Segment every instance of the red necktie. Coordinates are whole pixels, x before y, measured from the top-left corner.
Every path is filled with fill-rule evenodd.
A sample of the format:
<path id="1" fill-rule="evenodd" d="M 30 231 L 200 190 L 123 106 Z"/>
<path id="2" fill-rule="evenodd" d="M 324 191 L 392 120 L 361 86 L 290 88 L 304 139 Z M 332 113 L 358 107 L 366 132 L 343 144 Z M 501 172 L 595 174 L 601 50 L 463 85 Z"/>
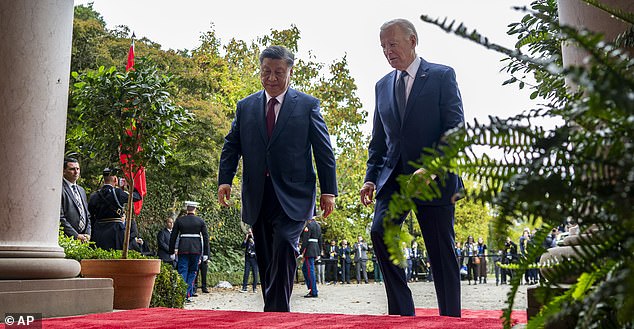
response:
<path id="1" fill-rule="evenodd" d="M 275 124 L 275 106 L 278 102 L 276 98 L 272 98 L 268 101 L 266 117 L 267 134 L 270 140 Z"/>

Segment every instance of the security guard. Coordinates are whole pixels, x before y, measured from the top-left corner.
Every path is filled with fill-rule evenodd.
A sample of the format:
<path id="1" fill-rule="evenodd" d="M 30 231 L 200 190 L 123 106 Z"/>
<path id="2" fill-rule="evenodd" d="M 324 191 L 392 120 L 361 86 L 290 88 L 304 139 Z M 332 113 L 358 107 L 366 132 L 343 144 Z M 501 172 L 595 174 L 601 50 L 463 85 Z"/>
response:
<path id="1" fill-rule="evenodd" d="M 190 302 L 189 298 L 195 294 L 194 278 L 195 279 L 199 263 L 202 254 L 202 261 L 205 262 L 209 259 L 209 237 L 206 225 L 204 220 L 196 215 L 197 202 L 187 201 L 186 206 L 187 214 L 176 219 L 170 238 L 169 252 L 173 260 L 175 259 L 176 243 L 178 238 L 178 251 L 177 268 L 178 272 L 183 278 L 188 285 L 186 302 Z"/>
<path id="2" fill-rule="evenodd" d="M 128 201 L 128 193 L 118 187 L 118 179 L 116 175 L 117 171 L 116 169 L 105 168 L 103 172 L 103 186 L 91 195 L 88 207 L 93 219 L 93 235 L 92 239 L 98 248 L 122 250 L 125 232 L 125 206 Z M 132 220 L 130 248 L 134 249 L 144 242 L 138 236 L 138 231 L 136 225 L 136 221 Z M 133 201 L 137 201 L 141 200 L 140 194 L 136 190 L 133 194 Z"/>
<path id="3" fill-rule="evenodd" d="M 321 256 L 322 235 L 320 226 L 313 217 L 307 223 L 301 235 L 301 246 L 300 253 L 304 259 L 302 269 L 306 284 L 309 290 L 308 294 L 303 297 L 307 298 L 314 298 L 318 297 L 318 293 L 315 274 L 315 259 Z"/>

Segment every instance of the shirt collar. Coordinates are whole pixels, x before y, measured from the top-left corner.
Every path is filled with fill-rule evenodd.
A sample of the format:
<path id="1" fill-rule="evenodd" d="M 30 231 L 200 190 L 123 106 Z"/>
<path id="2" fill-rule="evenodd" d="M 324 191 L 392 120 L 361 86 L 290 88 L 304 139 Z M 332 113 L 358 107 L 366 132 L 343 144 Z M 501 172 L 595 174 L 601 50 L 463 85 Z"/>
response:
<path id="1" fill-rule="evenodd" d="M 288 87 L 284 92 L 279 95 L 275 97 L 277 99 L 278 103 L 278 104 L 282 104 L 283 101 L 285 97 L 285 95 L 288 91 Z M 269 100 L 274 97 L 271 96 L 265 91 L 267 103 L 268 105 Z"/>
<path id="2" fill-rule="evenodd" d="M 408 67 L 405 71 L 408 73 L 409 77 L 415 77 L 417 73 L 419 67 L 421 63 L 421 58 L 417 56 L 414 60 Z"/>
<path id="3" fill-rule="evenodd" d="M 68 186 L 72 188 L 73 185 L 77 185 L 76 183 L 72 183 L 65 178 L 63 176 L 64 183 L 65 181 L 67 185 L 68 183 Z"/>

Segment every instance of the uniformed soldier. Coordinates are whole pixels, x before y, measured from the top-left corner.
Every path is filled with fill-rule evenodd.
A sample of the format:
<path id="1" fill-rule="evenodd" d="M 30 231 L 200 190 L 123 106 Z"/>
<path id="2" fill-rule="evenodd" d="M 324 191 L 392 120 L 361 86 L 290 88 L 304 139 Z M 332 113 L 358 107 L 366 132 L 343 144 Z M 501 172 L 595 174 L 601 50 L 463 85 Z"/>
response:
<path id="1" fill-rule="evenodd" d="M 180 274 L 188 285 L 186 302 L 190 302 L 189 297 L 193 296 L 195 292 L 194 282 L 201 257 L 203 262 L 207 261 L 209 257 L 209 237 L 206 225 L 204 220 L 196 215 L 197 202 L 187 201 L 186 206 L 187 214 L 176 219 L 170 238 L 169 251 L 171 258 L 175 260 L 176 242 L 178 238 L 178 250 L 177 269 Z"/>
<path id="2" fill-rule="evenodd" d="M 123 250 L 125 232 L 125 206 L 128 201 L 128 193 L 118 187 L 119 184 L 115 169 L 105 168 L 103 172 L 103 186 L 98 190 L 91 194 L 88 207 L 93 219 L 92 228 L 92 239 L 98 248 L 107 249 Z M 131 222 L 130 248 L 139 250 L 138 245 L 144 243 L 138 236 L 136 221 Z M 137 201 L 141 200 L 140 194 L 136 190 L 133 194 L 133 201 Z"/>
<path id="3" fill-rule="evenodd" d="M 308 287 L 309 291 L 304 297 L 309 298 L 314 298 L 318 297 L 318 293 L 315 274 L 315 259 L 321 256 L 322 235 L 320 226 L 313 217 L 307 223 L 301 235 L 301 246 L 300 253 L 304 259 L 302 269 L 307 287 Z"/>

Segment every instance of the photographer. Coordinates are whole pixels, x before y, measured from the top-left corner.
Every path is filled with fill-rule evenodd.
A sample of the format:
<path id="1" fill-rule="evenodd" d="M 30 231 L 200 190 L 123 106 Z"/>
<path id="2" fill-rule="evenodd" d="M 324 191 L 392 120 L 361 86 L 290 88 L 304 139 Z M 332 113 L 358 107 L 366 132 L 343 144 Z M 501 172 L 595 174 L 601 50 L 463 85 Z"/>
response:
<path id="1" fill-rule="evenodd" d="M 505 265 L 515 263 L 517 259 L 517 245 L 512 241 L 510 237 L 507 237 L 504 247 L 501 263 Z M 502 284 L 510 283 L 510 279 L 512 279 L 513 275 L 513 271 L 509 269 L 502 268 L 501 279 Z M 507 282 L 507 275 L 509 279 Z"/>
<path id="2" fill-rule="evenodd" d="M 245 268 L 244 272 L 242 288 L 241 292 L 247 292 L 247 288 L 249 275 L 250 270 L 253 274 L 253 290 L 254 294 L 257 290 L 258 276 L 258 268 L 255 250 L 254 240 L 252 230 L 253 229 L 249 228 L 241 247 L 245 248 Z"/>

